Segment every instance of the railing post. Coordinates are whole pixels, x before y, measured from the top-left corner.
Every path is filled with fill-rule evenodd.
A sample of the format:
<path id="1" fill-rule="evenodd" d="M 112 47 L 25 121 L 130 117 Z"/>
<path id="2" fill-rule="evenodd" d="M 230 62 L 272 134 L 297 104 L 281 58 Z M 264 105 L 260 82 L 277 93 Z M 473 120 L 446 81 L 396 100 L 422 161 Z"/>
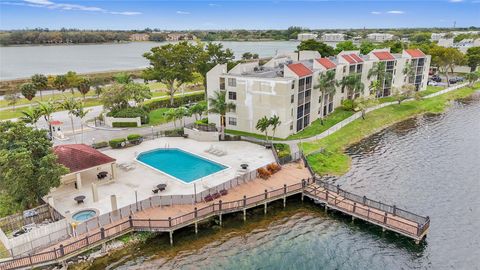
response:
<path id="1" fill-rule="evenodd" d="M 149 217 L 148 221 L 149 225 L 149 229 L 151 230 L 151 219 Z"/>
<path id="2" fill-rule="evenodd" d="M 194 216 L 196 219 L 198 215 L 197 208 L 196 206 L 194 209 Z"/>
<path id="3" fill-rule="evenodd" d="M 101 235 L 101 239 L 104 239 L 105 237 L 105 231 L 103 227 L 100 229 Z"/>
<path id="4" fill-rule="evenodd" d="M 129 224 L 130 228 L 133 228 L 133 220 L 131 214 L 129 217 Z"/>
<path id="5" fill-rule="evenodd" d="M 367 204 L 366 203 L 367 197 L 365 196 L 363 196 L 363 205 Z"/>
<path id="6" fill-rule="evenodd" d="M 87 247 L 89 244 L 88 233 L 85 238 L 86 238 Z"/>
<path id="7" fill-rule="evenodd" d="M 54 251 L 55 259 L 57 259 L 58 258 L 57 253 L 57 251 L 55 247 L 54 246 Z"/>
<path id="8" fill-rule="evenodd" d="M 387 214 L 385 211 L 384 218 L 384 222 L 386 225 L 387 221 Z"/>
<path id="9" fill-rule="evenodd" d="M 222 200 L 219 200 L 219 210 L 221 213 L 222 207 Z"/>
<path id="10" fill-rule="evenodd" d="M 356 207 L 356 202 L 354 202 L 353 207 L 353 213 L 355 213 Z"/>
<path id="11" fill-rule="evenodd" d="M 263 198 L 267 199 L 268 195 L 268 192 L 266 188 L 264 191 L 264 195 L 265 197 Z"/>
<path id="12" fill-rule="evenodd" d="M 284 184 L 284 194 L 288 193 L 287 192 L 287 186 L 288 185 Z"/>
<path id="13" fill-rule="evenodd" d="M 172 225 L 172 220 L 170 216 L 168 219 L 169 223 L 169 227 L 173 226 Z"/>
<path id="14" fill-rule="evenodd" d="M 243 198 L 243 206 L 246 207 L 246 195 L 244 195 Z"/>
<path id="15" fill-rule="evenodd" d="M 396 205 L 393 205 L 393 214 L 395 217 L 396 213 Z"/>
<path id="16" fill-rule="evenodd" d="M 31 257 L 31 254 L 29 254 L 29 259 L 30 265 L 34 265 L 33 264 Z"/>
<path id="17" fill-rule="evenodd" d="M 340 188 L 339 184 L 337 184 L 336 188 L 337 186 L 337 194 L 339 194 Z"/>

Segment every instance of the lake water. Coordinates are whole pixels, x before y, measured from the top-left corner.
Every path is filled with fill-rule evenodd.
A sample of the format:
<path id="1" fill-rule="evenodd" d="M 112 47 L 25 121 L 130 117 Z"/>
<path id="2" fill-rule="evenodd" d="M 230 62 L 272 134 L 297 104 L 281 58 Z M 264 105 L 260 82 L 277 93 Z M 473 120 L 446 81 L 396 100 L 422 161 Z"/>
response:
<path id="1" fill-rule="evenodd" d="M 141 55 L 148 51 L 153 47 L 166 44 L 168 42 L 131 42 L 133 43 L 113 44 L 69 45 L 39 46 L 24 46 L 0 47 L 0 80 L 5 80 L 28 77 L 36 73 L 49 74 L 60 74 L 65 73 L 70 70 L 80 73 L 115 70 L 126 70 L 146 67 L 149 63 Z M 240 59 L 242 54 L 246 52 L 258 53 L 260 57 L 269 57 L 275 55 L 276 52 L 286 52 L 295 50 L 299 42 L 295 41 L 272 41 L 250 42 L 239 42 L 221 41 L 225 48 L 229 48 L 234 51 L 236 59 Z"/>
<path id="2" fill-rule="evenodd" d="M 224 218 L 224 227 L 215 229 L 200 228 L 200 232 L 207 231 L 196 239 L 191 229 L 174 233 L 176 243 L 172 249 L 168 245 L 168 236 L 162 235 L 123 253 L 116 258 L 111 257 L 102 263 L 96 262 L 90 269 L 152 269 L 372 269 L 480 269 L 480 93 L 475 98 L 468 101 L 457 102 L 444 114 L 432 116 L 422 116 L 402 122 L 364 140 L 348 149 L 352 159 L 352 171 L 337 179 L 331 179 L 345 189 L 398 206 L 422 215 L 429 215 L 431 219 L 430 231 L 425 242 L 415 246 L 414 241 L 390 232 L 382 233 L 379 228 L 357 220 L 353 224 L 349 217 L 331 213 L 325 214 L 322 208 L 311 203 L 289 202 L 286 210 L 273 206 L 268 210 L 276 213 L 263 217 L 261 209 L 244 224 L 240 215 Z"/>

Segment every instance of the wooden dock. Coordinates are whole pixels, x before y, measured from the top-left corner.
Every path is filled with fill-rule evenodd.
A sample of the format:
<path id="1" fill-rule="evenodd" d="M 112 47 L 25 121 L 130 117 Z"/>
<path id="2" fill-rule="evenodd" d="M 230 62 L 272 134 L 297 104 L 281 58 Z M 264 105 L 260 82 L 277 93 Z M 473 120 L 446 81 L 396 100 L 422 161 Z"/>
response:
<path id="1" fill-rule="evenodd" d="M 413 239 L 417 242 L 421 241 L 427 233 L 430 221 L 428 217 L 422 217 L 404 210 L 368 199 L 342 190 L 338 187 L 311 177 L 309 171 L 301 164 L 287 164 L 281 171 L 274 175 L 269 180 L 257 179 L 229 190 L 229 194 L 213 202 L 207 203 L 203 202 L 189 205 L 176 205 L 151 208 L 133 214 L 129 217 L 120 219 L 106 226 L 92 230 L 82 235 L 70 238 L 33 255 L 22 257 L 0 262 L 0 270 L 37 267 L 64 262 L 68 259 L 76 256 L 94 247 L 102 245 L 111 240 L 133 231 L 143 231 L 166 232 L 170 234 L 170 243 L 173 244 L 173 231 L 189 226 L 193 226 L 198 233 L 198 223 L 212 217 L 218 217 L 221 226 L 222 220 L 222 215 L 235 212 L 242 212 L 245 220 L 247 210 L 255 207 L 262 206 L 266 214 L 270 201 L 282 200 L 285 207 L 287 197 L 297 194 L 302 194 L 302 198 L 308 197 L 325 205 L 326 209 L 333 209 L 382 227 L 383 229 L 393 231 Z"/>

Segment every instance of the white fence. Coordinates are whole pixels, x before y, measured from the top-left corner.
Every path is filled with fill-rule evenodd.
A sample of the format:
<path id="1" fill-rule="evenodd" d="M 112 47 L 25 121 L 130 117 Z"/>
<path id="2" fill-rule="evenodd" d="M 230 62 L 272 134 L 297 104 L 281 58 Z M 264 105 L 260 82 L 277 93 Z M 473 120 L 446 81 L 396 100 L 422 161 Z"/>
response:
<path id="1" fill-rule="evenodd" d="M 129 122 L 133 122 L 137 123 L 137 127 L 140 127 L 141 125 L 141 119 L 140 117 L 130 118 L 119 118 L 109 117 L 105 115 L 104 116 L 105 125 L 113 128 L 113 123 L 117 123 L 122 122 L 120 123 Z"/>
<path id="2" fill-rule="evenodd" d="M 59 221 L 43 225 L 33 228 L 30 232 L 11 238 L 7 238 L 8 247 L 6 247 L 9 251 L 11 256 L 14 257 L 27 255 L 65 239 L 70 238 L 69 230 L 69 226 L 66 219 L 64 219 Z"/>

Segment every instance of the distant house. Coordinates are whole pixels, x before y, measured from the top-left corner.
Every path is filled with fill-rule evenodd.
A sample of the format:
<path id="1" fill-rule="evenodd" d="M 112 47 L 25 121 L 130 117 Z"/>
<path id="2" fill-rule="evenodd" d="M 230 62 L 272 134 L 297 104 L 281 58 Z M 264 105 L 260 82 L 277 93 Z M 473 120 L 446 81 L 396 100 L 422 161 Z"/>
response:
<path id="1" fill-rule="evenodd" d="M 132 41 L 148 41 L 149 39 L 149 35 L 147 34 L 137 34 L 139 33 L 130 35 L 129 39 Z"/>
<path id="2" fill-rule="evenodd" d="M 322 35 L 322 41 L 329 42 L 340 42 L 345 40 L 345 34 L 339 33 L 327 33 Z"/>
<path id="3" fill-rule="evenodd" d="M 446 34 L 447 33 L 432 33 L 431 36 L 431 41 L 439 41 L 441 39 L 445 38 Z"/>
<path id="4" fill-rule="evenodd" d="M 457 43 L 455 43 L 454 42 L 453 47 L 459 49 L 462 53 L 466 53 L 469 48 L 474 47 L 480 46 L 480 38 L 476 38 L 478 39 L 464 39 Z"/>
<path id="5" fill-rule="evenodd" d="M 318 35 L 313 33 L 301 33 L 297 35 L 297 40 L 302 41 L 312 39 L 316 39 Z"/>
<path id="6" fill-rule="evenodd" d="M 377 42 L 382 42 L 392 40 L 394 36 L 393 34 L 383 33 L 370 33 L 372 34 L 368 34 L 367 37 L 370 41 Z"/>
<path id="7" fill-rule="evenodd" d="M 169 41 L 173 41 L 188 40 L 193 40 L 197 38 L 194 35 L 186 33 L 169 33 L 168 35 L 167 33 L 167 38 L 165 38 Z"/>

